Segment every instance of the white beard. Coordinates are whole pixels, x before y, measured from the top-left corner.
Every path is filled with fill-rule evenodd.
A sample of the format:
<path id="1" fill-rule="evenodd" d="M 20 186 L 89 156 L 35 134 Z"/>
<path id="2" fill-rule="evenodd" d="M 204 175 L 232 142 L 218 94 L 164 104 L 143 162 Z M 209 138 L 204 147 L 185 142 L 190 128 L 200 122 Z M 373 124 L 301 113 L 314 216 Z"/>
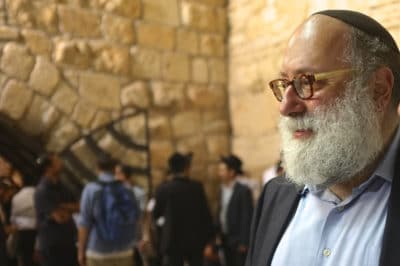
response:
<path id="1" fill-rule="evenodd" d="M 311 185 L 326 188 L 332 185 L 349 181 L 368 166 L 379 154 L 383 146 L 383 138 L 375 103 L 366 88 L 360 88 L 354 85 L 357 82 L 349 82 L 346 87 L 344 95 L 329 106 L 324 108 L 317 108 L 313 113 L 298 117 L 282 117 L 279 126 L 282 138 L 283 164 L 288 179 L 299 185 Z M 309 139 L 295 139 L 292 134 L 299 129 L 311 129 L 314 133 Z"/>

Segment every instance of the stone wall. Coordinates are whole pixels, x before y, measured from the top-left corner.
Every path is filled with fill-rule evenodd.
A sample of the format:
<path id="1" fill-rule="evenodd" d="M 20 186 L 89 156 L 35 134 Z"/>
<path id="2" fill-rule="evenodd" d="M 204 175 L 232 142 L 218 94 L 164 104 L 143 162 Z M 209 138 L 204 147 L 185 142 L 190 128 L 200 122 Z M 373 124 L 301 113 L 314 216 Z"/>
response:
<path id="1" fill-rule="evenodd" d="M 228 119 L 226 49 L 227 27 L 226 0 L 17 0 L 0 1 L 0 113 L 7 116 L 28 134 L 38 136 L 49 151 L 60 151 L 74 139 L 120 116 L 128 110 L 138 108 L 147 109 L 150 113 L 151 157 L 154 182 L 158 184 L 163 178 L 168 156 L 175 150 L 194 152 L 194 177 L 205 181 L 207 192 L 211 195 L 214 188 L 213 183 L 215 164 L 220 155 L 229 152 L 229 126 Z M 132 128 L 143 126 L 133 123 Z M 112 145 L 105 146 L 109 149 L 113 149 Z"/>
<path id="2" fill-rule="evenodd" d="M 340 9 L 353 9 L 370 15 L 387 27 L 400 45 L 400 6 L 399 1 L 381 0 L 328 0 L 322 1 L 318 0 L 298 1 L 292 0 L 288 1 L 268 0 L 230 0 L 228 7 L 228 16 L 230 24 L 230 32 L 228 48 L 229 58 L 229 90 L 230 113 L 233 133 L 232 142 L 233 151 L 244 158 L 246 167 L 253 178 L 259 178 L 263 170 L 273 164 L 279 156 L 279 138 L 277 128 L 277 124 L 279 117 L 277 102 L 267 87 L 267 83 L 276 77 L 282 60 L 282 56 L 287 40 L 297 25 L 315 11 L 331 8 Z"/>

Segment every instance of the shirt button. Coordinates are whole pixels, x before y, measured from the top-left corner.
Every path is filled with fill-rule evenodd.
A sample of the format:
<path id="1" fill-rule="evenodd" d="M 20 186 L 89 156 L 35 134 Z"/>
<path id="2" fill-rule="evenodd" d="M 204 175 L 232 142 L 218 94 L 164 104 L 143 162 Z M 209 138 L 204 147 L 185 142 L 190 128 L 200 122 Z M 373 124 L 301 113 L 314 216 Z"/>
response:
<path id="1" fill-rule="evenodd" d="M 331 250 L 329 248 L 325 248 L 323 251 L 323 255 L 326 257 L 329 257 L 331 254 Z"/>
<path id="2" fill-rule="evenodd" d="M 337 207 L 337 210 L 340 212 L 344 210 L 344 206 L 341 206 Z"/>

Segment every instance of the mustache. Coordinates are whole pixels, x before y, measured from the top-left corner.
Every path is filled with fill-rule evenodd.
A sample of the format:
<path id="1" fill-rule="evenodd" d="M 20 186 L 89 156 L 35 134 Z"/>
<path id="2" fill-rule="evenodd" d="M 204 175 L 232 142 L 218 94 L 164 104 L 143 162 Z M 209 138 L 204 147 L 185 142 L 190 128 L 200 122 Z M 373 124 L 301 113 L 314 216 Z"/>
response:
<path id="1" fill-rule="evenodd" d="M 308 115 L 306 115 L 295 117 L 288 117 L 282 116 L 280 117 L 279 126 L 281 129 L 285 129 L 291 131 L 295 131 L 301 129 L 307 129 L 316 130 L 318 127 L 317 119 L 314 114 L 310 115 L 309 113 Z"/>

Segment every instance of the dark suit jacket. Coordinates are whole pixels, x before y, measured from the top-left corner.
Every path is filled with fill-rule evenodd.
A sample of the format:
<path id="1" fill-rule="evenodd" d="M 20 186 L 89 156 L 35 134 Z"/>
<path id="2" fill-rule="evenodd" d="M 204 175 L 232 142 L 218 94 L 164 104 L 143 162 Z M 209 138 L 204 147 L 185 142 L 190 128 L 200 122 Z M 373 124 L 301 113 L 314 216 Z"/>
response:
<path id="1" fill-rule="evenodd" d="M 226 234 L 226 241 L 229 246 L 235 249 L 240 245 L 248 246 L 250 234 L 251 219 L 253 212 L 253 203 L 251 191 L 248 187 L 238 182 L 234 186 L 232 195 L 228 205 L 227 216 L 226 218 L 227 222 L 227 226 L 228 230 Z M 220 216 L 221 206 L 217 209 L 219 209 L 217 217 L 217 230 L 221 233 Z M 221 200 L 219 203 L 221 204 Z"/>
<path id="2" fill-rule="evenodd" d="M 275 251 L 289 223 L 296 211 L 301 195 L 302 187 L 297 187 L 287 181 L 281 176 L 272 180 L 266 185 L 260 198 L 253 218 L 252 224 L 250 246 L 249 252 L 247 257 L 246 266 L 265 266 L 270 265 Z M 382 248 L 380 259 L 380 266 L 391 266 L 400 265 L 400 255 L 399 251 L 400 234 L 400 156 L 397 156 L 395 167 L 394 178 L 392 183 L 391 194 L 389 198 L 387 218 L 384 232 Z"/>
<path id="3" fill-rule="evenodd" d="M 165 223 L 160 229 L 159 249 L 162 254 L 182 254 L 186 252 L 202 252 L 205 245 L 213 237 L 213 224 L 211 215 L 202 184 L 196 181 L 181 177 L 175 177 L 175 178 L 160 185 L 156 193 L 156 204 L 153 213 L 155 221 L 162 216 L 165 218 Z"/>

